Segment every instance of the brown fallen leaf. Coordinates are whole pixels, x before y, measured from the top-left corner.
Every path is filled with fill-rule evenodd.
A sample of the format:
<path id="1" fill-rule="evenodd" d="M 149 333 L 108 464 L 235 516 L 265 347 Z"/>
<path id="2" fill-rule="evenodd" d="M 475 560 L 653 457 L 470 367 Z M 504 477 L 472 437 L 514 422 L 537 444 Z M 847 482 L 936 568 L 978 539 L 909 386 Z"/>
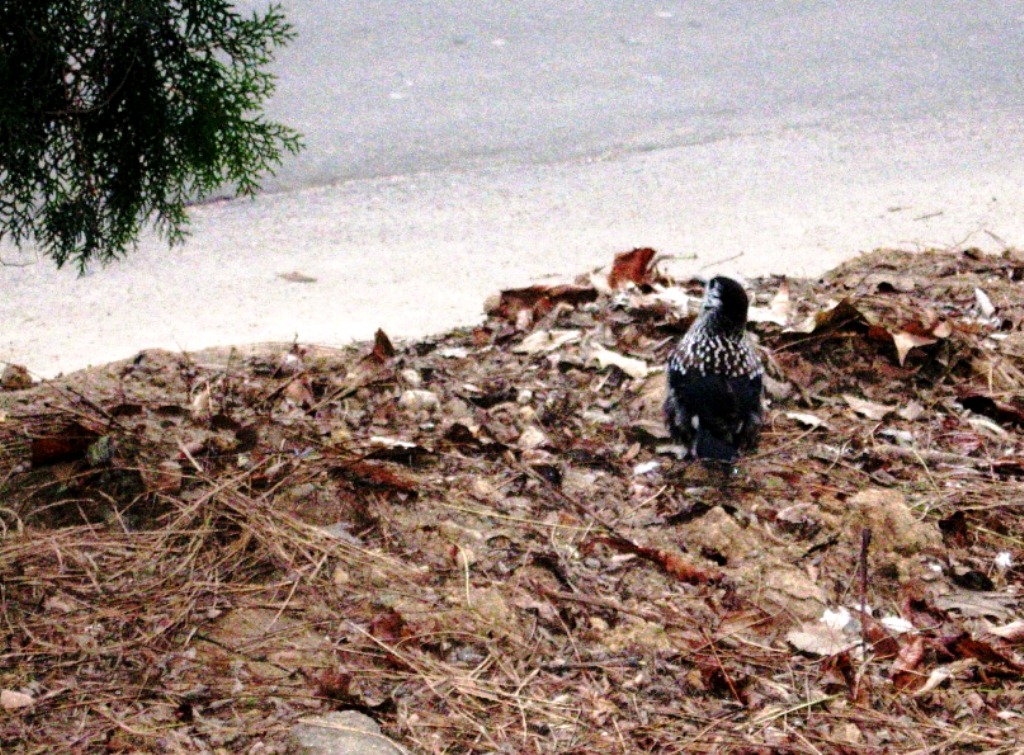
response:
<path id="1" fill-rule="evenodd" d="M 637 248 L 616 255 L 611 270 L 608 275 L 608 285 L 613 289 L 618 289 L 630 284 L 641 286 L 650 284 L 652 279 L 652 272 L 651 263 L 656 253 L 653 248 Z"/>
<path id="2" fill-rule="evenodd" d="M 386 333 L 382 329 L 378 329 L 375 333 L 374 340 L 374 346 L 369 356 L 378 362 L 383 363 L 394 357 L 396 353 L 395 349 Z"/>
<path id="3" fill-rule="evenodd" d="M 919 635 L 911 638 L 909 642 L 900 649 L 890 670 L 890 677 L 895 678 L 902 674 L 916 670 L 920 664 L 924 656 L 925 650 L 925 638 Z"/>
<path id="4" fill-rule="evenodd" d="M 994 635 L 1009 642 L 1014 643 L 1024 641 L 1024 620 L 1015 620 L 1003 625 L 989 628 L 988 634 Z"/>
<path id="5" fill-rule="evenodd" d="M 850 323 L 855 322 L 870 325 L 869 318 L 862 312 L 848 299 L 844 299 L 833 306 L 815 313 L 799 323 L 783 330 L 788 333 L 812 334 L 836 329 Z"/>
<path id="6" fill-rule="evenodd" d="M 936 337 L 916 334 L 906 330 L 899 330 L 891 333 L 892 340 L 897 352 L 898 361 L 901 366 L 904 365 L 906 357 L 912 349 L 937 343 L 940 339 Z"/>
<path id="7" fill-rule="evenodd" d="M 362 461 L 352 461 L 334 467 L 330 472 L 334 475 L 344 479 L 360 487 L 385 489 L 414 494 L 418 493 L 418 486 L 417 481 L 381 464 Z"/>
<path id="8" fill-rule="evenodd" d="M 626 356 L 595 343 L 587 362 L 596 361 L 602 370 L 610 366 L 616 366 L 631 377 L 637 379 L 641 379 L 647 376 L 649 370 L 648 366 L 644 360 Z"/>
<path id="9" fill-rule="evenodd" d="M 963 633 L 945 646 L 955 656 L 966 658 L 975 658 L 987 667 L 993 670 L 1009 671 L 1015 674 L 1024 673 L 1024 665 L 1008 647 L 999 647 L 1006 644 L 1001 639 L 994 637 L 988 642 L 979 640 Z"/>
<path id="10" fill-rule="evenodd" d="M 528 313 L 533 321 L 549 313 L 558 303 L 564 303 L 572 307 L 595 301 L 598 295 L 597 290 L 591 286 L 580 286 L 567 284 L 552 286 L 537 285 L 524 288 L 504 290 L 485 304 L 485 311 L 489 315 L 513 322 L 517 322 L 521 313 Z"/>
<path id="11" fill-rule="evenodd" d="M 897 410 L 898 406 L 889 406 L 880 404 L 856 397 L 849 394 L 842 394 L 842 397 L 854 412 L 874 421 L 880 421 L 890 414 Z"/>
<path id="12" fill-rule="evenodd" d="M 808 622 L 792 629 L 786 634 L 786 640 L 796 649 L 809 654 L 821 656 L 833 656 L 844 652 L 856 646 L 860 642 L 859 638 L 853 634 L 849 627 L 841 627 L 832 622 L 821 620 Z"/>
<path id="13" fill-rule="evenodd" d="M 517 353 L 532 354 L 553 351 L 565 345 L 579 341 L 581 334 L 580 330 L 536 330 L 513 347 L 512 352 Z"/>
<path id="14" fill-rule="evenodd" d="M 291 379 L 286 385 L 282 392 L 282 396 L 293 403 L 296 406 L 304 408 L 311 408 L 316 402 L 308 376 L 303 375 L 299 377 Z"/>
<path id="15" fill-rule="evenodd" d="M 31 442 L 31 466 L 35 468 L 65 461 L 72 461 L 83 458 L 91 444 L 99 438 L 99 434 L 83 426 L 77 422 L 71 422 L 55 434 L 33 438 Z"/>

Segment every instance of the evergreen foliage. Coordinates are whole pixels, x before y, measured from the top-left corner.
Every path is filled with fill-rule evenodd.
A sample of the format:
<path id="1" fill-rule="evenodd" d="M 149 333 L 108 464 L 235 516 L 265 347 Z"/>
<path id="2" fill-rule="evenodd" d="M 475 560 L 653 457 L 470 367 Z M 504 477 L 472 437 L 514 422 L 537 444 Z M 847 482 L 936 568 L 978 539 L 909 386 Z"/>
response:
<path id="1" fill-rule="evenodd" d="M 181 241 L 188 225 L 186 205 L 226 185 L 245 196 L 258 190 L 258 176 L 280 164 L 283 154 L 301 149 L 300 136 L 288 127 L 266 120 L 260 110 L 274 88 L 274 77 L 266 71 L 274 50 L 294 36 L 278 5 L 243 17 L 225 0 L 0 0 L 0 235 L 19 246 L 33 241 L 60 266 L 71 260 L 82 269 L 91 258 L 107 262 L 134 248 L 143 225 L 150 223 L 172 243 Z"/>

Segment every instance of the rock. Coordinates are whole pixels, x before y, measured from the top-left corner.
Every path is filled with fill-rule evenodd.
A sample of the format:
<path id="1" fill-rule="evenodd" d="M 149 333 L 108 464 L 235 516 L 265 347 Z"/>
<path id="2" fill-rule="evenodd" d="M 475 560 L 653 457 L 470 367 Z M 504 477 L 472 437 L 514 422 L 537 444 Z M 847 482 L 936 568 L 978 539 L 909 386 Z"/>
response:
<path id="1" fill-rule="evenodd" d="M 297 752 L 303 755 L 406 755 L 406 751 L 382 734 L 378 723 L 368 716 L 354 711 L 330 712 L 322 716 L 305 718 L 291 730 L 291 741 Z"/>
<path id="2" fill-rule="evenodd" d="M 20 692 L 5 689 L 0 692 L 0 706 L 6 711 L 13 711 L 33 706 L 36 700 L 30 695 Z"/>

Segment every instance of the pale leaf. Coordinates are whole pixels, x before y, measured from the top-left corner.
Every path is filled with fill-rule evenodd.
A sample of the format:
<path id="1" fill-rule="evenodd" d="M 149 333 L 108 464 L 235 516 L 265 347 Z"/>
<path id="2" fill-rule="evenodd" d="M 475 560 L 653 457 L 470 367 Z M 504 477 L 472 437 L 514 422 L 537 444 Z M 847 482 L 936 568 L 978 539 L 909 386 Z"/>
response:
<path id="1" fill-rule="evenodd" d="M 858 642 L 842 630 L 833 628 L 821 622 L 814 622 L 789 631 L 786 636 L 787 641 L 794 647 L 803 652 L 821 656 L 830 656 L 839 654 L 855 646 Z"/>
<path id="2" fill-rule="evenodd" d="M 1019 619 L 1003 625 L 989 628 L 988 632 L 991 634 L 1011 642 L 1019 642 L 1024 640 L 1024 621 Z"/>
<path id="3" fill-rule="evenodd" d="M 616 366 L 631 377 L 638 379 L 646 377 L 649 369 L 645 361 L 639 359 L 626 356 L 610 350 L 600 345 L 595 345 L 591 353 L 588 361 L 597 361 L 601 370 L 611 366 Z"/>
<path id="4" fill-rule="evenodd" d="M 857 413 L 867 418 L 875 421 L 879 421 L 895 411 L 897 407 L 884 405 L 873 402 L 853 396 L 849 394 L 843 394 L 843 398 L 850 407 Z"/>
<path id="5" fill-rule="evenodd" d="M 827 421 L 811 413 L 793 412 L 785 412 L 784 416 L 797 422 L 800 424 L 810 428 L 817 428 L 821 427 L 828 428 L 829 426 Z"/>
<path id="6" fill-rule="evenodd" d="M 515 353 L 531 354 L 552 351 L 564 345 L 578 341 L 581 334 L 579 330 L 543 330 L 531 333 L 512 349 Z"/>
<path id="7" fill-rule="evenodd" d="M 907 331 L 898 331 L 890 333 L 897 351 L 899 364 L 902 366 L 909 351 L 915 348 L 936 343 L 939 339 L 934 337 L 915 334 Z"/>
<path id="8" fill-rule="evenodd" d="M 986 318 L 992 317 L 995 313 L 996 309 L 986 292 L 977 286 L 974 290 L 975 299 L 980 313 Z"/>

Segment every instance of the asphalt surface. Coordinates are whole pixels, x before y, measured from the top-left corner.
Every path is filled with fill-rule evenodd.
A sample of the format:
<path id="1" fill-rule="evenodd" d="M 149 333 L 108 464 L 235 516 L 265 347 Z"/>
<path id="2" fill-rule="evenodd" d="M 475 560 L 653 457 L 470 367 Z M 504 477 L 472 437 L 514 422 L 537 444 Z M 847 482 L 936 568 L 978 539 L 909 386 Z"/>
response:
<path id="1" fill-rule="evenodd" d="M 0 247 L 0 361 L 18 362 L 43 376 L 105 362 L 151 347 L 182 349 L 293 338 L 331 344 L 369 337 L 378 326 L 396 337 L 424 335 L 478 320 L 483 299 L 499 288 L 573 275 L 607 262 L 618 251 L 646 244 L 678 257 L 677 272 L 818 274 L 856 252 L 877 247 L 976 246 L 991 250 L 1024 244 L 1024 7 L 1014 2 L 520 2 L 289 2 L 284 9 L 300 34 L 276 62 L 281 81 L 268 113 L 304 132 L 308 149 L 264 183 L 268 192 L 253 201 L 218 202 L 194 208 L 191 240 L 170 252 L 157 239 L 146 237 L 136 255 L 80 278 L 23 252 Z M 295 271 L 314 281 L 294 282 L 280 276 Z"/>

